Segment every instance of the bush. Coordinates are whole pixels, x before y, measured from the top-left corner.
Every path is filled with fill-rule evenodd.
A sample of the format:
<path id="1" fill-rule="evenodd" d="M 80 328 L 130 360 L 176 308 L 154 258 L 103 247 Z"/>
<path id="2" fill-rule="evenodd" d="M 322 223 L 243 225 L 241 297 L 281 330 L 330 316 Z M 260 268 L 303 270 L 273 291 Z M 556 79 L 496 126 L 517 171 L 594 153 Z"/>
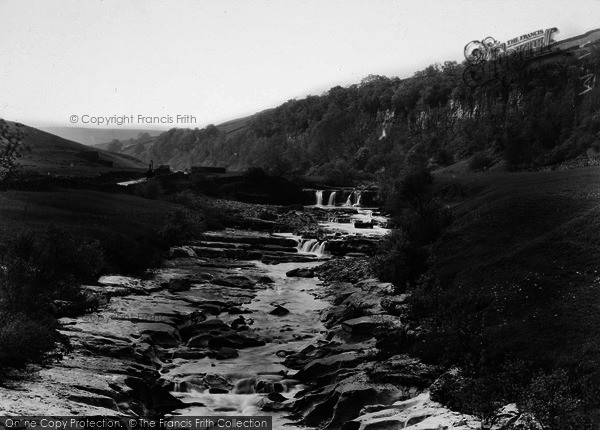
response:
<path id="1" fill-rule="evenodd" d="M 523 393 L 520 403 L 523 409 L 532 412 L 537 419 L 545 426 L 552 429 L 567 428 L 583 428 L 579 426 L 581 417 L 578 417 L 576 412 L 580 404 L 580 400 L 573 394 L 571 389 L 572 385 L 567 374 L 564 370 L 558 369 L 550 373 L 540 373 L 533 378 L 529 386 Z"/>
<path id="2" fill-rule="evenodd" d="M 395 229 L 383 239 L 372 261 L 372 266 L 378 277 L 383 281 L 391 282 L 402 290 L 409 283 L 414 281 L 420 275 L 424 272 L 427 266 L 428 250 L 407 240 L 406 234 L 400 229 Z"/>
<path id="3" fill-rule="evenodd" d="M 160 229 L 158 234 L 160 238 L 164 240 L 171 245 L 180 244 L 191 239 L 198 238 L 206 229 L 206 224 L 204 218 L 199 213 L 185 210 L 177 210 L 169 213 L 168 219 L 164 226 Z"/>
<path id="4" fill-rule="evenodd" d="M 102 245 L 107 260 L 106 271 L 124 274 L 139 274 L 151 267 L 157 266 L 160 262 L 164 251 L 168 250 L 168 243 L 158 237 L 152 241 L 150 237 L 142 236 L 130 236 L 123 234 L 115 234 L 107 237 L 103 240 Z"/>
<path id="5" fill-rule="evenodd" d="M 0 368 L 21 368 L 30 363 L 38 363 L 44 360 L 46 352 L 52 349 L 57 341 L 61 340 L 59 333 L 55 330 L 57 325 L 55 321 L 47 319 L 40 321 L 34 320 L 21 313 L 11 313 L 4 315 L 0 324 Z"/>
<path id="6" fill-rule="evenodd" d="M 404 328 L 395 326 L 391 324 L 383 324 L 374 331 L 374 336 L 376 340 L 375 346 L 378 350 L 379 359 L 385 359 L 405 351 L 408 346 L 408 340 Z"/>
<path id="7" fill-rule="evenodd" d="M 76 300 L 79 296 L 79 283 L 96 281 L 98 275 L 105 264 L 104 255 L 98 241 L 88 242 L 77 240 L 66 232 L 52 227 L 43 234 L 28 233 L 18 236 L 9 242 L 1 257 L 2 267 L 0 274 L 0 291 L 4 304 L 14 311 L 27 313 L 29 315 L 48 310 L 53 300 Z"/>
<path id="8" fill-rule="evenodd" d="M 135 185 L 135 193 L 141 197 L 154 200 L 158 199 L 165 194 L 161 184 L 158 179 L 154 178 L 150 178 L 145 182 Z"/>

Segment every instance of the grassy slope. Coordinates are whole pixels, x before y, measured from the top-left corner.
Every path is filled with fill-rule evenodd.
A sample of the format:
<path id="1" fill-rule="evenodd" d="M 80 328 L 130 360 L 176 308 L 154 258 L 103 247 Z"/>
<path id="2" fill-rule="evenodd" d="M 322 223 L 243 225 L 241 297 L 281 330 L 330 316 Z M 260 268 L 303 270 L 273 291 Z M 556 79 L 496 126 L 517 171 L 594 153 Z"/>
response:
<path id="1" fill-rule="evenodd" d="M 82 152 L 95 150 L 82 144 L 67 140 L 31 127 L 23 126 L 25 134 L 24 143 L 31 148 L 31 152 L 25 151 L 19 163 L 23 165 L 26 171 L 32 171 L 43 174 L 54 174 L 70 176 L 94 176 L 98 174 L 118 170 L 145 170 L 147 165 L 134 158 L 101 150 L 96 150 L 100 155 L 101 160 L 114 162 L 112 168 L 97 162 L 85 159 L 80 156 Z"/>
<path id="2" fill-rule="evenodd" d="M 468 192 L 454 208 L 457 218 L 436 249 L 437 267 L 446 279 L 454 279 L 453 290 L 460 299 L 454 304 L 462 308 L 476 307 L 482 303 L 500 311 L 489 315 L 486 332 L 489 352 L 513 351 L 542 363 L 587 366 L 590 373 L 600 368 L 600 266 L 600 167 L 590 167 L 561 172 L 519 173 L 491 173 L 456 175 L 440 175 L 437 180 L 443 186 L 458 182 Z M 486 298 L 478 302 L 468 297 L 470 293 Z"/>
<path id="3" fill-rule="evenodd" d="M 152 200 L 124 194 L 112 194 L 86 190 L 57 189 L 53 191 L 12 191 L 0 192 L 0 244 L 13 235 L 30 230 L 43 230 L 52 225 L 65 229 L 75 235 L 81 235 L 92 238 L 105 238 L 109 235 L 123 235 L 131 237 L 143 237 L 154 238 L 170 212 L 179 206 L 165 202 Z"/>
<path id="4" fill-rule="evenodd" d="M 222 132 L 224 132 L 228 135 L 232 135 L 241 132 L 247 128 L 251 120 L 255 115 L 239 118 L 217 125 L 217 128 Z M 135 151 L 136 145 L 128 145 L 126 141 L 124 141 L 124 147 L 120 153 L 125 155 L 136 156 Z M 146 150 L 154 144 L 157 136 L 153 136 L 148 141 L 143 144 Z M 106 149 L 111 142 L 105 142 L 105 143 L 94 145 L 98 148 Z"/>

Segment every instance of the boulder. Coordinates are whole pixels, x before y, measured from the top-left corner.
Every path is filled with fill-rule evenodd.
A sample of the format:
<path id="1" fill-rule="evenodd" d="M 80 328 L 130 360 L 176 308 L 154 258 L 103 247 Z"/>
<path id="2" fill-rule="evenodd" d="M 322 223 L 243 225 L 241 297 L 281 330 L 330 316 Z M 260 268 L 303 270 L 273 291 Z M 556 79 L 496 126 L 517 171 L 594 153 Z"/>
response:
<path id="1" fill-rule="evenodd" d="M 181 246 L 177 247 L 173 247 L 170 249 L 169 256 L 171 258 L 193 258 L 197 257 L 193 249 L 188 246 Z"/>
<path id="2" fill-rule="evenodd" d="M 173 352 L 171 358 L 175 359 L 179 358 L 189 360 L 201 359 L 207 356 L 207 352 L 203 349 L 193 348 L 179 348 Z"/>
<path id="3" fill-rule="evenodd" d="M 236 349 L 227 347 L 224 347 L 214 350 L 208 352 L 208 356 L 212 358 L 223 360 L 231 359 L 233 358 L 237 358 L 239 355 Z"/>
<path id="4" fill-rule="evenodd" d="M 271 315 L 279 316 L 283 316 L 288 314 L 291 312 L 286 308 L 282 306 L 278 305 L 268 313 Z"/>
<path id="5" fill-rule="evenodd" d="M 148 323 L 143 325 L 141 333 L 143 335 L 145 334 L 149 336 L 153 344 L 156 345 L 169 348 L 178 346 L 180 344 L 181 340 L 179 333 L 174 327 L 163 323 Z"/>
<path id="6" fill-rule="evenodd" d="M 315 379 L 325 375 L 331 374 L 340 369 L 345 368 L 353 368 L 366 360 L 365 356 L 356 351 L 351 351 L 333 355 L 317 359 L 311 361 L 296 374 L 295 378 L 304 381 L 314 381 Z"/>
<path id="7" fill-rule="evenodd" d="M 242 332 L 233 332 L 211 337 L 208 341 L 208 346 L 213 349 L 217 349 L 222 347 L 226 347 L 238 349 L 242 349 L 244 348 L 265 345 L 266 342 L 258 335 L 251 331 L 246 331 Z"/>
<path id="8" fill-rule="evenodd" d="M 377 361 L 370 364 L 368 372 L 369 377 L 373 382 L 392 383 L 399 386 L 412 387 L 416 387 L 422 390 L 430 386 L 440 372 L 437 367 L 422 363 L 419 359 L 411 357 L 404 354 L 393 356 L 383 361 Z"/>
<path id="9" fill-rule="evenodd" d="M 353 334 L 371 334 L 377 327 L 398 321 L 395 318 L 389 315 L 367 315 L 369 316 L 364 316 L 347 320 L 342 323 L 342 328 L 346 331 Z"/>
<path id="10" fill-rule="evenodd" d="M 314 270 L 313 269 L 305 268 L 296 268 L 286 272 L 286 276 L 289 277 L 294 277 L 311 278 L 315 276 Z"/>

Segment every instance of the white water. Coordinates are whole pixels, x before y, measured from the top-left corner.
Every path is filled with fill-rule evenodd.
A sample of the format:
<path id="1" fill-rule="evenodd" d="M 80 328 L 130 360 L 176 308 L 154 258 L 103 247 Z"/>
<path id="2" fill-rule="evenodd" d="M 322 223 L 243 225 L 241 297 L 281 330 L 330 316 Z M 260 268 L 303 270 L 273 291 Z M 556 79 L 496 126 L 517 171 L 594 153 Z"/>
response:
<path id="1" fill-rule="evenodd" d="M 347 198 L 346 202 L 344 204 L 345 207 L 351 207 L 352 205 L 352 198 L 353 192 L 350 192 L 350 193 Z"/>
<path id="2" fill-rule="evenodd" d="M 136 184 L 146 182 L 147 178 L 144 177 L 136 180 L 134 180 L 126 181 L 117 183 L 118 185 L 123 186 L 127 186 Z"/>
<path id="3" fill-rule="evenodd" d="M 315 190 L 316 201 L 316 205 L 319 206 L 323 206 L 323 191 L 321 190 L 317 190 L 316 192 Z"/>
<path id="4" fill-rule="evenodd" d="M 336 191 L 332 191 L 330 195 L 328 201 L 328 206 L 335 206 L 335 203 Z"/>
<path id="5" fill-rule="evenodd" d="M 319 241 L 315 239 L 300 239 L 298 247 L 298 252 L 305 253 L 316 254 L 317 256 L 321 256 L 325 255 L 326 241 Z"/>
<path id="6" fill-rule="evenodd" d="M 174 414 L 187 416 L 234 415 L 273 415 L 273 429 L 299 430 L 285 417 L 288 413 L 261 412 L 260 405 L 266 395 L 253 392 L 253 384 L 256 378 L 278 381 L 283 378 L 276 373 L 282 371 L 290 371 L 282 363 L 284 359 L 275 354 L 281 350 L 299 351 L 323 338 L 324 328 L 319 317 L 321 311 L 328 307 L 328 303 L 315 297 L 310 293 L 318 289 L 316 278 L 303 278 L 287 277 L 285 272 L 298 267 L 315 267 L 321 263 L 283 263 L 276 265 L 267 265 L 256 261 L 256 266 L 260 271 L 275 280 L 267 289 L 259 290 L 255 298 L 246 307 L 254 312 L 244 316 L 255 321 L 252 327 L 267 341 L 267 345 L 239 350 L 239 357 L 228 360 L 219 360 L 206 358 L 197 360 L 174 360 L 175 367 L 168 374 L 181 380 L 187 377 L 213 373 L 224 375 L 235 386 L 229 393 L 215 394 L 191 387 L 185 392 L 173 392 L 176 396 L 186 403 L 199 402 L 204 406 L 192 406 L 174 412 Z M 281 382 L 285 387 L 284 396 L 290 399 L 304 387 L 289 379 Z M 281 305 L 290 310 L 289 314 L 278 317 L 268 314 L 275 305 Z M 223 314 L 218 316 L 226 322 L 235 317 Z"/>

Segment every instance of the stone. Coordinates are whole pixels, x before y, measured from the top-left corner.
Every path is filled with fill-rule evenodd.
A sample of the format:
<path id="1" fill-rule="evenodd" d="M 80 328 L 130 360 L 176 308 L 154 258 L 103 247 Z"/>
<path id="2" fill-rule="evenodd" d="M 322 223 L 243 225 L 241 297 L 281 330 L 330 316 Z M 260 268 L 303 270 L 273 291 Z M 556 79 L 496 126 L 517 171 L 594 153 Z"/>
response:
<path id="1" fill-rule="evenodd" d="M 365 356 L 356 351 L 351 351 L 339 354 L 331 355 L 323 358 L 312 360 L 295 375 L 297 379 L 305 381 L 314 381 L 315 379 L 328 374 L 331 374 L 337 370 L 344 368 L 353 368 L 366 360 Z M 289 359 L 292 356 L 288 356 Z"/>
<path id="2" fill-rule="evenodd" d="M 207 352 L 203 349 L 193 348 L 179 348 L 172 353 L 172 358 L 175 359 L 179 358 L 188 360 L 201 359 L 207 356 Z"/>
<path id="3" fill-rule="evenodd" d="M 181 246 L 177 247 L 173 247 L 170 249 L 169 256 L 171 258 L 193 258 L 197 257 L 193 249 L 187 246 Z"/>
<path id="4" fill-rule="evenodd" d="M 378 327 L 385 324 L 396 321 L 396 319 L 389 315 L 368 315 L 370 316 L 365 316 L 351 319 L 347 320 L 342 323 L 342 328 L 346 331 L 353 334 L 371 334 Z"/>
<path id="5" fill-rule="evenodd" d="M 236 349 L 227 347 L 223 347 L 216 350 L 209 351 L 208 356 L 216 359 L 220 359 L 225 360 L 239 357 L 239 355 Z"/>
<path id="6" fill-rule="evenodd" d="M 285 396 L 282 395 L 278 392 L 272 392 L 267 395 L 267 397 L 268 399 L 275 402 L 284 402 L 288 400 Z"/>
<path id="7" fill-rule="evenodd" d="M 148 323 L 144 325 L 144 330 L 140 332 L 142 335 L 147 334 L 155 345 L 169 348 L 178 346 L 180 344 L 181 340 L 179 333 L 174 327 L 163 323 Z"/>
<path id="8" fill-rule="evenodd" d="M 286 308 L 282 306 L 278 305 L 268 313 L 271 315 L 279 316 L 283 316 L 288 314 L 291 312 Z"/>
<path id="9" fill-rule="evenodd" d="M 313 269 L 305 268 L 296 268 L 286 272 L 286 276 L 289 277 L 294 277 L 311 278 L 315 276 L 314 270 Z"/>

